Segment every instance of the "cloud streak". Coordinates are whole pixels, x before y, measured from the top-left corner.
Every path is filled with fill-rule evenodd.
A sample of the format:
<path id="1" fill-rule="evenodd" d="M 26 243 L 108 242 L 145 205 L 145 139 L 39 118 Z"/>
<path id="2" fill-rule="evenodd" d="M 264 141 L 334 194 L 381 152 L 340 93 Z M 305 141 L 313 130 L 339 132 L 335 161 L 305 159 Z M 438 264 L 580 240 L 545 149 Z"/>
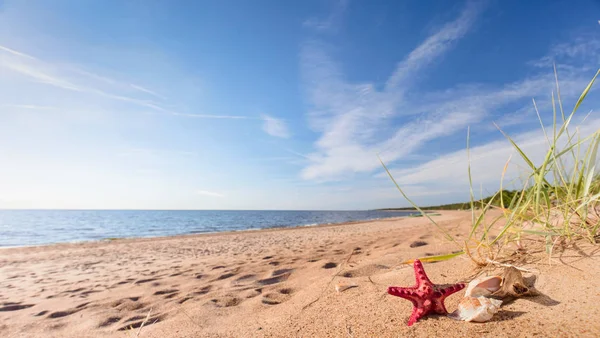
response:
<path id="1" fill-rule="evenodd" d="M 488 192 L 494 192 L 499 189 L 503 168 L 510 158 L 510 163 L 505 174 L 504 183 L 504 188 L 521 188 L 522 181 L 526 178 L 523 174 L 532 172 L 531 170 L 507 139 L 496 140 L 470 149 L 471 172 L 475 191 L 481 187 Z M 438 158 L 419 165 L 403 169 L 391 169 L 392 174 L 399 185 L 409 185 L 420 184 L 441 187 L 464 193 L 468 192 L 467 157 L 466 149 L 449 153 Z M 540 127 L 538 130 L 511 135 L 514 140 L 535 165 L 540 165 L 544 159 L 549 147 L 545 136 Z M 588 120 L 577 128 L 577 133 L 584 138 L 600 130 L 600 118 Z M 571 157 L 567 154 L 563 159 L 563 165 L 567 167 L 572 164 Z M 559 149 L 564 146 L 566 136 L 563 136 L 559 142 Z M 379 173 L 377 177 L 387 179 L 387 173 Z M 553 126 L 546 126 L 546 130 L 551 130 Z M 511 182 L 516 183 L 515 187 Z"/>
<path id="2" fill-rule="evenodd" d="M 60 89 L 75 92 L 81 94 L 89 94 L 134 105 L 138 107 L 149 108 L 155 111 L 175 116 L 204 119 L 234 119 L 261 120 L 263 118 L 239 115 L 220 115 L 187 113 L 175 111 L 165 108 L 158 103 L 153 101 L 132 96 L 133 92 L 148 94 L 165 101 L 165 97 L 153 91 L 141 86 L 132 84 L 126 84 L 113 79 L 77 68 L 73 68 L 51 64 L 40 59 L 4 46 L 0 46 L 0 68 L 4 68 L 21 77 L 33 82 L 48 85 Z M 35 105 L 27 105 L 32 107 Z"/>
<path id="3" fill-rule="evenodd" d="M 310 18 L 303 22 L 303 26 L 315 30 L 319 32 L 328 32 L 333 33 L 338 30 L 344 15 L 349 3 L 349 0 L 336 0 L 333 6 L 333 10 L 331 12 L 327 17 L 323 19 L 315 18 Z"/>
<path id="4" fill-rule="evenodd" d="M 419 120 L 406 123 L 385 140 L 380 136 L 386 124 L 397 112 L 399 107 L 406 104 L 402 97 L 409 88 L 416 72 L 437 59 L 452 46 L 453 42 L 464 36 L 481 10 L 481 6 L 470 2 L 463 10 L 457 19 L 445 25 L 413 50 L 403 61 L 399 63 L 387 82 L 384 90 L 378 91 L 372 83 L 355 84 L 347 82 L 335 61 L 328 54 L 329 45 L 316 40 L 308 41 L 304 44 L 301 57 L 302 67 L 307 94 L 312 105 L 309 117 L 311 127 L 322 134 L 315 146 L 317 151 L 309 155 L 311 162 L 300 174 L 305 179 L 335 179 L 342 174 L 371 171 L 380 165 L 374 155 L 384 150 L 387 160 L 394 160 L 417 149 L 425 142 L 451 133 L 462 127 L 479 120 L 482 113 L 479 109 L 459 110 L 438 108 L 437 112 L 423 116 Z"/>
<path id="5" fill-rule="evenodd" d="M 262 115 L 263 123 L 263 130 L 268 134 L 275 137 L 284 138 L 289 138 L 291 134 L 290 133 L 288 128 L 286 124 L 283 120 L 272 117 L 268 115 Z"/>
<path id="6" fill-rule="evenodd" d="M 443 54 L 451 48 L 454 42 L 464 37 L 475 21 L 475 20 L 484 8 L 484 2 L 469 1 L 456 20 L 446 24 L 434 34 L 429 37 L 408 55 L 406 59 L 401 62 L 387 82 L 386 87 L 387 90 L 402 90 L 406 84 L 407 80 L 411 82 L 415 80 L 411 76 Z"/>
<path id="7" fill-rule="evenodd" d="M 485 8 L 485 3 L 468 2 L 458 16 L 425 39 L 397 65 L 381 91 L 372 83 L 353 83 L 347 80 L 337 63 L 331 56 L 331 46 L 318 40 L 308 40 L 302 48 L 301 64 L 307 98 L 311 105 L 308 115 L 310 127 L 321 135 L 314 145 L 314 151 L 307 155 L 309 162 L 301 172 L 302 179 L 323 181 L 338 180 L 372 172 L 381 166 L 376 155 L 380 155 L 386 163 L 400 165 L 399 161 L 407 159 L 428 144 L 435 142 L 442 152 L 453 151 L 442 140 L 459 132 L 466 134 L 467 126 L 478 126 L 480 130 L 490 130 L 493 119 L 504 127 L 518 126 L 537 121 L 530 99 L 535 98 L 541 109 L 550 107 L 550 95 L 555 88 L 554 75 L 550 72 L 534 73 L 530 76 L 514 82 L 498 86 L 486 86 L 475 84 L 461 85 L 444 90 L 415 92 L 414 84 L 424 77 L 423 72 L 434 62 L 438 62 L 462 38 L 466 36 Z M 589 80 L 588 74 L 583 74 L 584 67 L 566 67 L 559 70 L 562 100 L 578 96 Z M 589 55 L 596 44 L 586 40 L 586 47 L 571 46 L 569 55 Z M 541 94 L 548 99 L 537 100 Z M 515 104 L 523 107 L 515 111 Z M 417 102 L 411 97 L 419 97 Z"/>

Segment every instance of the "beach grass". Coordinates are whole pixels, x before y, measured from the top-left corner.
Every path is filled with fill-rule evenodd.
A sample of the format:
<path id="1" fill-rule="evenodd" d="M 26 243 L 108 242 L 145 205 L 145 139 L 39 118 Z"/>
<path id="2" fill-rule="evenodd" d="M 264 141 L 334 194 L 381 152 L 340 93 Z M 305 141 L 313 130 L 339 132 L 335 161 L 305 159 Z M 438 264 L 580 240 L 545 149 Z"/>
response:
<path id="1" fill-rule="evenodd" d="M 508 158 L 504 167 L 498 192 L 489 198 L 476 201 L 474 197 L 470 158 L 470 129 L 467 133 L 467 154 L 470 195 L 471 225 L 469 233 L 462 237 L 467 239 L 460 241 L 437 223 L 405 194 L 381 159 L 382 165 L 396 187 L 408 202 L 424 216 L 450 241 L 457 245 L 459 251 L 449 254 L 419 258 L 424 261 L 437 261 L 450 259 L 465 254 L 480 266 L 499 262 L 506 258 L 506 253 L 502 249 L 513 242 L 519 250 L 523 250 L 523 241 L 525 237 L 534 239 L 545 246 L 546 252 L 551 255 L 555 245 L 566 245 L 570 242 L 578 240 L 586 240 L 594 244 L 600 241 L 600 217 L 599 213 L 600 189 L 600 175 L 596 173 L 597 155 L 600 138 L 600 129 L 589 135 L 580 135 L 578 127 L 572 128 L 577 111 L 591 89 L 600 71 L 599 69 L 581 94 L 570 113 L 566 114 L 563 107 L 557 73 L 555 68 L 556 94 L 552 93 L 553 122 L 550 130 L 546 128 L 534 100 L 533 103 L 548 147 L 542 162 L 536 165 L 531 158 L 513 138 L 496 125 L 500 132 L 514 148 L 516 153 L 526 164 L 525 178 L 517 191 L 504 191 L 505 175 L 512 159 Z M 489 221 L 488 212 L 493 209 L 502 209 L 502 215 Z M 473 253 L 479 253 L 476 258 Z"/>

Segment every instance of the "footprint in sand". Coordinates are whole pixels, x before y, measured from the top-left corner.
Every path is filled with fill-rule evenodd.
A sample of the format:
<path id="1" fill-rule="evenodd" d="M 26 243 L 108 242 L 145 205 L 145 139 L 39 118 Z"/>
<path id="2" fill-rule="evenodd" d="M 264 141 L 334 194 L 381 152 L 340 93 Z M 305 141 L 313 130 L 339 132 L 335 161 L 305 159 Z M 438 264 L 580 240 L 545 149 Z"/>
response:
<path id="1" fill-rule="evenodd" d="M 235 282 L 236 286 L 241 286 L 246 285 L 253 282 L 257 279 L 257 276 L 254 274 L 246 274 L 236 279 Z"/>
<path id="2" fill-rule="evenodd" d="M 257 283 L 261 285 L 270 285 L 279 283 L 284 281 L 288 279 L 291 274 L 293 270 L 294 269 L 280 269 L 273 272 L 272 277 L 264 279 L 258 280 Z"/>
<path id="3" fill-rule="evenodd" d="M 170 299 L 175 297 L 179 295 L 179 290 L 177 289 L 164 289 L 166 290 L 161 290 L 154 293 L 154 295 L 158 296 L 159 295 L 165 295 L 164 298 L 166 299 Z"/>
<path id="4" fill-rule="evenodd" d="M 180 291 L 177 289 L 166 289 L 164 290 L 157 291 L 153 294 L 156 295 L 162 295 L 175 293 Z"/>
<path id="5" fill-rule="evenodd" d="M 143 324 L 144 326 L 148 326 L 156 323 L 161 321 L 166 317 L 163 315 L 156 315 L 146 319 L 147 316 L 143 316 L 143 318 L 133 322 L 127 324 L 119 328 L 118 331 L 125 331 L 127 330 L 139 328 Z"/>
<path id="6" fill-rule="evenodd" d="M 120 299 L 111 303 L 110 306 L 117 309 L 119 311 L 132 311 L 140 309 L 144 307 L 146 305 L 143 303 L 138 301 L 140 297 L 129 297 L 131 298 L 126 298 Z"/>
<path id="7" fill-rule="evenodd" d="M 245 298 L 253 298 L 261 294 L 262 294 L 262 288 L 255 288 L 257 289 L 250 290 L 245 293 Z"/>
<path id="8" fill-rule="evenodd" d="M 218 307 L 227 307 L 236 306 L 240 304 L 241 303 L 241 299 L 231 295 L 227 295 L 219 298 L 211 299 L 210 303 Z"/>
<path id="9" fill-rule="evenodd" d="M 133 278 L 129 278 L 123 281 L 121 281 L 115 284 L 120 285 L 127 284 L 132 282 L 136 280 Z"/>
<path id="10" fill-rule="evenodd" d="M 283 268 L 285 269 L 281 269 L 275 270 L 272 274 L 272 276 L 277 276 L 289 273 L 290 273 L 295 270 L 291 268 Z"/>
<path id="11" fill-rule="evenodd" d="M 116 317 L 112 316 L 114 317 L 109 317 L 102 321 L 98 326 L 100 328 L 106 327 L 118 322 L 121 320 L 121 317 Z"/>
<path id="12" fill-rule="evenodd" d="M 212 288 L 211 284 L 203 287 L 198 291 L 193 292 L 194 295 L 203 295 L 209 293 Z"/>
<path id="13" fill-rule="evenodd" d="M 0 308 L 0 312 L 11 311 L 16 311 L 32 307 L 36 304 L 26 304 L 11 302 L 4 302 L 6 303 L 2 303 L 2 305 Z"/>
<path id="14" fill-rule="evenodd" d="M 75 309 L 71 309 L 64 311 L 57 311 L 49 314 L 47 317 L 52 319 L 65 317 L 73 314 L 78 312 L 82 310 L 83 309 L 79 309 L 73 308 Z"/>
<path id="15" fill-rule="evenodd" d="M 144 279 L 138 280 L 134 283 L 137 284 L 144 284 L 149 282 L 153 282 L 159 279 L 157 278 L 147 278 L 149 279 Z"/>
<path id="16" fill-rule="evenodd" d="M 294 291 L 293 289 L 289 288 L 284 288 L 277 290 L 277 292 L 272 292 L 264 295 L 262 299 L 262 303 L 268 305 L 275 305 L 280 304 L 286 301 L 290 298 L 290 296 Z"/>
<path id="17" fill-rule="evenodd" d="M 371 264 L 364 266 L 357 269 L 345 271 L 340 275 L 347 278 L 361 277 L 366 276 L 370 276 L 379 272 L 382 270 L 386 270 L 390 268 L 389 267 L 384 265 L 376 264 Z"/>
<path id="18" fill-rule="evenodd" d="M 409 246 L 412 248 L 420 247 L 423 246 L 428 245 L 428 243 L 423 241 L 416 241 L 412 242 Z"/>
<path id="19" fill-rule="evenodd" d="M 283 289 L 279 289 L 278 292 L 282 294 L 288 295 L 293 293 L 294 291 L 294 289 L 290 288 L 281 288 Z"/>
<path id="20" fill-rule="evenodd" d="M 214 280 L 222 280 L 227 279 L 236 275 L 235 273 L 228 273 L 224 274 L 218 277 Z"/>
<path id="21" fill-rule="evenodd" d="M 329 269 L 337 267 L 337 263 L 331 262 L 329 262 L 325 264 L 321 267 L 324 269 Z"/>

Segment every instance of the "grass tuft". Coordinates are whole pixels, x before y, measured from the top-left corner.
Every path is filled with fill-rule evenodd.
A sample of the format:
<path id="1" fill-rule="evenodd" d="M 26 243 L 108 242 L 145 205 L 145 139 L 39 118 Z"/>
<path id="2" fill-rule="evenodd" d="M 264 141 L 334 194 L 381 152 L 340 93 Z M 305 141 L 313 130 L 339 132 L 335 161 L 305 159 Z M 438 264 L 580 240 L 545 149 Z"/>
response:
<path id="1" fill-rule="evenodd" d="M 447 239 L 460 247 L 460 251 L 450 254 L 419 258 L 425 261 L 438 261 L 450 259 L 465 254 L 477 265 L 502 264 L 502 248 L 514 242 L 519 250 L 523 250 L 522 241 L 524 237 L 533 238 L 544 244 L 547 253 L 551 255 L 555 246 L 583 239 L 595 244 L 600 240 L 600 176 L 597 172 L 597 154 L 600 143 L 600 130 L 582 138 L 577 127 L 574 133 L 570 130 L 575 114 L 591 89 L 600 72 L 600 68 L 584 89 L 569 115 L 565 114 L 558 84 L 558 77 L 555 67 L 556 95 L 552 93 L 553 122 L 551 134 L 545 128 L 535 101 L 533 102 L 548 148 L 541 164 L 536 165 L 529 155 L 506 133 L 496 125 L 500 131 L 527 165 L 521 188 L 516 191 L 507 191 L 503 189 L 505 175 L 512 158 L 508 159 L 504 167 L 498 192 L 489 198 L 475 201 L 471 174 L 470 151 L 470 128 L 467 134 L 467 149 L 468 171 L 470 193 L 471 227 L 466 240 L 461 244 L 409 198 L 400 187 L 380 157 L 380 162 L 397 188 L 408 202 L 424 216 L 428 218 Z M 493 218 L 489 224 L 485 223 L 491 209 L 502 209 L 502 216 Z M 557 120 L 557 111 L 560 111 L 561 118 Z"/>

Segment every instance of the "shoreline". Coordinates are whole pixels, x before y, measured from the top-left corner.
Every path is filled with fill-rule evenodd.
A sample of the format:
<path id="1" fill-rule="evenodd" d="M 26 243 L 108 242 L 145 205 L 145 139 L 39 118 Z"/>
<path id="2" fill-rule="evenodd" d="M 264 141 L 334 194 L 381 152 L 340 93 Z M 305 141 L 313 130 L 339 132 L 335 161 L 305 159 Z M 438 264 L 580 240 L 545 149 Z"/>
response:
<path id="1" fill-rule="evenodd" d="M 414 217 L 416 216 L 407 215 L 405 216 L 383 217 L 364 220 L 360 220 L 334 223 L 310 224 L 304 225 L 280 226 L 262 228 L 216 231 L 209 232 L 187 233 L 158 236 L 124 237 L 112 237 L 100 239 L 94 239 L 70 242 L 58 242 L 28 245 L 6 246 L 0 246 L 0 250 L 14 248 L 24 248 L 63 245 L 77 245 L 93 243 L 101 243 L 123 241 L 151 240 L 154 239 L 165 239 L 178 237 L 195 236 L 215 235 L 224 234 L 260 232 L 262 231 L 295 229 L 300 228 L 326 227 L 329 226 L 339 226 L 373 222 L 381 220 L 395 220 Z"/>

